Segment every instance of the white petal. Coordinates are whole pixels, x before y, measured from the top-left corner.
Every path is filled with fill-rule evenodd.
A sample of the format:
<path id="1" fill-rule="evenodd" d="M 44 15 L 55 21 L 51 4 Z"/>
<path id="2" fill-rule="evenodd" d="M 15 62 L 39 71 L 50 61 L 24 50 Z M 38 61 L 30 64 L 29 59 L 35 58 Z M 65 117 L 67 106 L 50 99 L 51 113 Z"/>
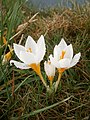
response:
<path id="1" fill-rule="evenodd" d="M 44 65 L 44 69 L 47 75 L 48 77 L 49 75 L 49 71 L 48 73 L 49 69 L 48 68 L 48 64 L 45 60 Z"/>
<path id="2" fill-rule="evenodd" d="M 26 65 L 26 64 L 13 60 L 11 60 L 10 63 L 11 66 L 12 64 L 13 63 L 17 68 L 24 69 L 28 69 L 31 68 Z"/>
<path id="3" fill-rule="evenodd" d="M 56 68 L 60 68 L 59 60 L 58 62 L 54 57 L 53 59 L 52 55 L 49 56 L 51 62 Z"/>
<path id="4" fill-rule="evenodd" d="M 57 61 L 58 60 L 60 59 L 60 55 L 62 51 L 61 49 L 60 51 L 60 47 L 56 45 L 54 48 L 54 57 Z"/>
<path id="5" fill-rule="evenodd" d="M 62 38 L 59 44 L 58 45 L 62 51 L 64 49 L 68 46 L 67 45 L 63 38 Z"/>
<path id="6" fill-rule="evenodd" d="M 34 54 L 27 52 L 25 52 L 21 51 L 20 53 L 20 57 L 24 63 L 30 65 L 28 64 L 36 63 L 36 61 L 34 55 Z"/>
<path id="7" fill-rule="evenodd" d="M 60 66 L 60 68 L 68 68 L 70 65 L 70 61 L 72 60 L 67 59 L 66 57 L 65 59 L 61 59 L 59 62 Z"/>
<path id="8" fill-rule="evenodd" d="M 18 58 L 22 61 L 20 57 L 20 51 L 25 51 L 25 47 L 21 45 L 15 44 L 14 42 L 14 51 Z"/>
<path id="9" fill-rule="evenodd" d="M 64 58 L 67 58 L 72 59 L 73 55 L 73 49 L 72 44 L 71 44 L 67 46 L 65 50 L 65 53 Z"/>
<path id="10" fill-rule="evenodd" d="M 55 67 L 51 64 L 45 61 L 44 64 L 44 68 L 47 75 L 48 76 L 55 76 Z"/>
<path id="11" fill-rule="evenodd" d="M 42 34 L 37 42 L 37 61 L 40 62 L 42 61 L 45 54 L 46 50 L 45 44 L 44 37 Z"/>
<path id="12" fill-rule="evenodd" d="M 77 61 L 78 63 L 81 55 L 80 51 L 79 53 L 75 55 L 71 62 L 70 67 L 72 67 L 77 64 Z"/>
<path id="13" fill-rule="evenodd" d="M 28 36 L 28 37 L 25 44 L 25 48 L 28 50 L 30 47 L 32 51 L 34 53 L 36 53 L 36 48 L 37 44 L 36 43 L 31 36 Z"/>

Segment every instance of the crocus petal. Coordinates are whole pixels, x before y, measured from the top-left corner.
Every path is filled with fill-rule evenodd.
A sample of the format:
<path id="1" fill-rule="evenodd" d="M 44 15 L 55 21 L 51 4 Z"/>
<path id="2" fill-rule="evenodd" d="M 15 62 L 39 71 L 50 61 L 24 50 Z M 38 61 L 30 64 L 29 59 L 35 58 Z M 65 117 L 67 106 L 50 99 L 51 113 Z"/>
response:
<path id="1" fill-rule="evenodd" d="M 25 48 L 28 50 L 30 47 L 32 51 L 34 53 L 36 53 L 36 45 L 37 47 L 36 43 L 31 36 L 28 36 L 28 37 L 25 44 Z"/>
<path id="2" fill-rule="evenodd" d="M 48 68 L 49 66 L 47 62 L 45 60 L 44 65 L 44 69 L 46 73 L 46 74 L 48 77 L 50 73 L 50 69 Z"/>
<path id="3" fill-rule="evenodd" d="M 60 59 L 60 55 L 62 51 L 63 50 L 60 50 L 59 46 L 55 45 L 54 50 L 54 57 L 57 61 L 58 60 Z"/>
<path id="4" fill-rule="evenodd" d="M 25 64 L 20 62 L 14 61 L 16 60 L 11 60 L 10 63 L 11 66 L 13 62 L 13 64 L 18 68 L 23 69 L 29 69 L 31 67 L 29 67 Z"/>
<path id="5" fill-rule="evenodd" d="M 62 51 L 64 49 L 68 46 L 67 45 L 63 38 L 62 38 L 59 44 L 58 45 Z"/>
<path id="6" fill-rule="evenodd" d="M 65 50 L 65 53 L 64 58 L 67 58 L 72 59 L 73 55 L 73 49 L 72 44 L 71 44 L 67 46 Z"/>
<path id="7" fill-rule="evenodd" d="M 36 62 L 34 55 L 34 54 L 26 52 L 21 51 L 20 53 L 20 57 L 24 63 L 29 65 L 33 63 L 37 63 Z"/>
<path id="8" fill-rule="evenodd" d="M 59 63 L 56 59 L 52 57 L 52 55 L 49 56 L 49 57 L 52 64 L 57 68 L 59 68 L 60 67 Z"/>
<path id="9" fill-rule="evenodd" d="M 49 76 L 55 76 L 55 67 L 50 63 L 46 61 L 44 63 L 44 69 L 48 77 Z"/>
<path id="10" fill-rule="evenodd" d="M 66 59 L 62 59 L 59 61 L 59 65 L 60 67 L 58 68 L 68 68 L 70 65 L 70 59 L 64 58 Z"/>
<path id="11" fill-rule="evenodd" d="M 20 57 L 20 51 L 25 51 L 25 47 L 21 46 L 23 45 L 15 44 L 14 42 L 14 51 L 18 58 L 22 61 Z"/>
<path id="12" fill-rule="evenodd" d="M 81 55 L 80 51 L 79 53 L 75 55 L 71 62 L 70 67 L 72 67 L 77 64 L 77 61 L 78 63 Z"/>
<path id="13" fill-rule="evenodd" d="M 46 50 L 45 44 L 44 37 L 42 34 L 37 42 L 37 61 L 40 62 L 42 61 L 45 54 Z"/>

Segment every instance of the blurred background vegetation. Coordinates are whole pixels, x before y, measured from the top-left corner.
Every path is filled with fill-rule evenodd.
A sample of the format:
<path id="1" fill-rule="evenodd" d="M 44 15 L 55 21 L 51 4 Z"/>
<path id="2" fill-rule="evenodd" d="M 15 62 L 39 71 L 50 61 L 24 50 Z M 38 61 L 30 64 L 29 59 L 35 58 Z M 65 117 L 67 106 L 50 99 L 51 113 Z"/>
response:
<path id="1" fill-rule="evenodd" d="M 51 7 L 47 9 L 40 10 L 32 6 L 28 6 L 26 0 L 2 0 L 0 3 L 0 119 L 3 120 L 56 120 L 54 119 L 61 120 L 88 120 L 90 116 L 90 58 L 90 2 L 85 2 L 87 3 L 81 5 L 76 2 L 69 1 L 73 7 L 61 6 L 55 7 Z M 36 41 L 42 33 L 45 37 L 45 40 L 47 49 L 47 53 L 45 56 L 44 60 L 47 60 L 48 55 L 53 52 L 54 46 L 59 43 L 62 37 L 63 37 L 68 44 L 72 43 L 74 48 L 74 53 L 81 52 L 81 58 L 79 63 L 74 67 L 64 72 L 62 77 L 61 82 L 56 94 L 51 95 L 53 96 L 48 96 L 43 85 L 42 84 L 38 76 L 31 70 L 22 70 L 18 69 L 14 66 L 10 66 L 9 59 L 18 59 L 12 51 L 10 58 L 7 58 L 5 62 L 3 62 L 5 55 L 10 52 L 10 48 L 13 48 L 13 43 L 19 43 L 24 44 L 28 35 L 31 35 Z M 46 81 L 49 83 L 43 69 L 43 60 L 41 64 L 42 69 L 42 73 Z M 56 76 L 54 80 L 58 77 L 56 72 Z"/>

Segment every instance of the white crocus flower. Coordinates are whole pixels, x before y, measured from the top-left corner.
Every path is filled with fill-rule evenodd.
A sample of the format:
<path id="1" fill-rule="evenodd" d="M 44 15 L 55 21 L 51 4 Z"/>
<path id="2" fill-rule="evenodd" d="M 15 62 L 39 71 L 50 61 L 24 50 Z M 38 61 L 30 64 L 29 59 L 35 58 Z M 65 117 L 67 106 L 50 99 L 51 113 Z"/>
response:
<path id="1" fill-rule="evenodd" d="M 43 78 L 42 74 L 41 73 L 40 66 L 40 62 L 42 61 L 45 54 L 46 50 L 45 44 L 44 37 L 42 34 L 41 36 L 37 42 L 37 44 L 30 35 L 29 37 L 28 35 L 28 37 L 26 41 L 25 46 L 24 46 L 17 44 L 14 43 L 14 51 L 17 56 L 22 62 L 20 62 L 13 60 L 10 61 L 10 64 L 14 63 L 14 65 L 18 68 L 23 69 L 27 69 L 31 68 L 38 74 L 42 81 L 45 87 L 47 88 L 47 85 Z"/>
<path id="2" fill-rule="evenodd" d="M 14 63 L 14 65 L 18 68 L 23 69 L 27 69 L 31 68 L 38 74 L 40 74 L 40 62 L 42 61 L 46 51 L 45 43 L 43 35 L 41 35 L 41 36 L 37 42 L 37 43 L 35 42 L 31 36 L 28 36 L 27 40 L 26 41 L 25 46 L 24 46 L 17 44 L 14 43 L 14 51 L 17 56 L 22 62 L 20 62 L 13 60 L 10 61 L 10 64 Z"/>
<path id="3" fill-rule="evenodd" d="M 54 56 L 50 55 L 50 57 L 49 57 L 52 64 L 58 69 L 60 73 L 64 72 L 65 70 L 72 67 L 78 63 L 76 62 L 80 62 L 79 61 L 81 54 L 80 52 L 73 57 L 73 49 L 72 44 L 68 45 L 66 43 L 63 38 L 62 38 L 59 44 L 54 47 Z"/>
<path id="4" fill-rule="evenodd" d="M 55 68 L 53 64 L 51 64 L 50 60 L 44 62 L 44 67 L 46 74 L 47 75 L 49 80 L 52 81 L 55 75 Z"/>

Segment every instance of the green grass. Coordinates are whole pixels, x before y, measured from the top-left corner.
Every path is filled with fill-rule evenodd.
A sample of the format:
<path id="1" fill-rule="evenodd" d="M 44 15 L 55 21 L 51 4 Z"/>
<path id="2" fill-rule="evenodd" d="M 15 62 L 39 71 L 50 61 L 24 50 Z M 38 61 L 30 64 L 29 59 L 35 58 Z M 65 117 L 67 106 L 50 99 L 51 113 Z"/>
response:
<path id="1" fill-rule="evenodd" d="M 2 9 L 0 17 L 1 24 L 0 27 L 0 37 L 1 35 L 0 44 L 0 100 L 0 119 L 11 120 L 18 120 L 16 119 L 25 120 L 56 120 L 54 119 L 61 120 L 88 120 L 90 113 L 90 4 L 85 4 L 87 5 L 81 6 L 76 5 L 71 9 L 67 8 L 63 8 L 51 9 L 46 11 L 40 12 L 36 17 L 37 21 L 31 23 L 19 34 L 10 40 L 10 38 L 16 34 L 18 26 L 28 21 L 37 11 L 27 8 L 22 0 L 2 0 Z M 43 63 L 47 58 L 49 54 L 53 52 L 54 46 L 59 43 L 62 36 L 68 44 L 72 43 L 74 48 L 74 54 L 81 52 L 81 58 L 79 63 L 74 67 L 64 72 L 61 80 L 60 84 L 56 93 L 49 96 L 46 92 L 45 88 L 39 78 L 31 69 L 27 70 L 22 70 L 18 69 L 14 66 L 10 66 L 9 61 L 2 65 L 3 56 L 9 51 L 8 45 L 3 45 L 3 35 L 7 40 L 9 45 L 13 46 L 13 42 L 19 43 L 21 37 L 23 33 L 23 38 L 21 43 L 23 46 L 25 42 L 28 35 L 31 35 L 36 41 L 40 36 L 41 34 L 45 35 L 45 40 L 47 48 L 47 53 L 45 56 L 44 61 L 41 62 L 42 73 L 46 81 L 49 83 L 43 69 Z M 19 60 L 14 53 L 11 59 Z M 57 72 L 54 80 L 55 81 L 57 77 Z"/>

